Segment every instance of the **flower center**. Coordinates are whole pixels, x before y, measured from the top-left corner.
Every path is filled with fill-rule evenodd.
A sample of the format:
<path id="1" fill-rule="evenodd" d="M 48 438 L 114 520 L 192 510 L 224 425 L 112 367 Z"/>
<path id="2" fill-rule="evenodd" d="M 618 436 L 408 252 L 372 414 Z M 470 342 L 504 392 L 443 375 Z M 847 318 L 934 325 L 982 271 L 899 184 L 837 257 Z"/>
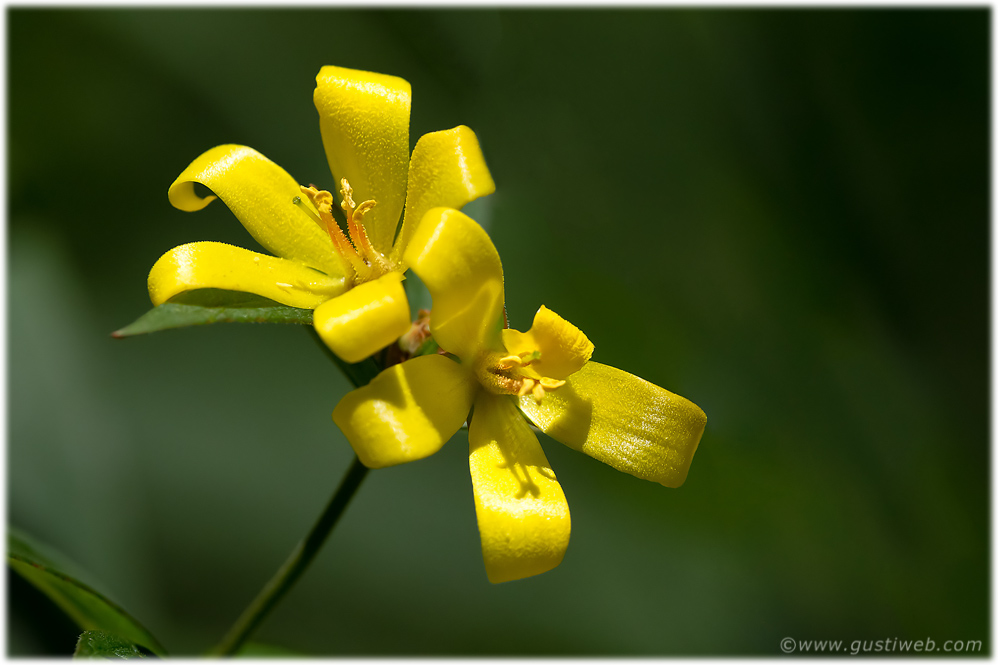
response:
<path id="1" fill-rule="evenodd" d="M 306 195 L 319 212 L 319 218 L 302 202 L 301 197 L 295 197 L 292 202 L 307 213 L 315 222 L 329 234 L 335 250 L 343 260 L 346 268 L 348 283 L 352 286 L 375 279 L 397 268 L 393 263 L 373 247 L 363 224 L 363 216 L 377 204 L 374 200 L 366 200 L 357 206 L 352 197 L 353 191 L 346 178 L 341 180 L 341 201 L 340 206 L 346 215 L 347 231 L 349 235 L 345 234 L 333 216 L 332 209 L 335 202 L 332 194 L 325 190 L 319 190 L 314 186 L 300 186 L 302 194 Z"/>
<path id="2" fill-rule="evenodd" d="M 478 380 L 487 390 L 496 394 L 507 394 L 521 396 L 529 394 L 539 403 L 543 400 L 547 391 L 552 391 L 564 385 L 565 381 L 537 375 L 537 373 L 527 369 L 534 362 L 540 360 L 541 354 L 539 350 L 524 353 L 505 355 L 498 352 L 485 352 L 478 359 L 475 369 Z M 528 377 L 527 372 L 535 375 Z"/>

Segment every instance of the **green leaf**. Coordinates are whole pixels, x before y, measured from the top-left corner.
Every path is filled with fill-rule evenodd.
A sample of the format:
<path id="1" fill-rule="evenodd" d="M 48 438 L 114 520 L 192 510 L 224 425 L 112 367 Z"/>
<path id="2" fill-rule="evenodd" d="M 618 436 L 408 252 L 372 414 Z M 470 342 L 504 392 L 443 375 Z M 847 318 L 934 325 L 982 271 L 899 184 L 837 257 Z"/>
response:
<path id="1" fill-rule="evenodd" d="M 216 323 L 277 323 L 307 325 L 312 325 L 312 310 L 286 306 L 269 299 L 253 294 L 215 289 L 199 289 L 179 294 L 168 301 L 150 310 L 130 325 L 112 333 L 114 338 L 121 338 L 175 328 Z"/>
<path id="2" fill-rule="evenodd" d="M 152 635 L 123 609 L 84 581 L 89 577 L 74 564 L 61 555 L 16 529 L 8 526 L 8 565 L 16 572 L 46 595 L 83 629 L 89 631 L 100 630 L 130 641 L 163 656 L 165 651 Z"/>
<path id="3" fill-rule="evenodd" d="M 153 654 L 147 649 L 125 639 L 100 630 L 84 631 L 80 636 L 73 658 L 143 658 Z"/>

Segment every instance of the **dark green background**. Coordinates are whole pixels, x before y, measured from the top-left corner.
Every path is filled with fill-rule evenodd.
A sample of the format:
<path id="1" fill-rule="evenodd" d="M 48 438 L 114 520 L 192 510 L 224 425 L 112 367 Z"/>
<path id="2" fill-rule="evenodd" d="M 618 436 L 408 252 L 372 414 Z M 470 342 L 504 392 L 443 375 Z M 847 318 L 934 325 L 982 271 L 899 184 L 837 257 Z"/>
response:
<path id="1" fill-rule="evenodd" d="M 258 325 L 187 329 L 116 342 L 108 334 L 147 310 L 146 273 L 161 253 L 185 241 L 216 240 L 256 248 L 223 204 L 190 215 L 169 207 L 166 188 L 192 159 L 215 144 L 253 145 L 303 182 L 331 185 L 311 98 L 315 75 L 325 63 L 400 75 L 413 87 L 411 137 L 465 123 L 477 132 L 499 190 L 469 211 L 486 226 L 504 260 L 510 324 L 523 330 L 542 303 L 581 327 L 597 346 L 594 359 L 641 375 L 698 403 L 709 421 L 686 484 L 676 491 L 630 477 L 541 437 L 573 510 L 573 538 L 562 566 L 534 579 L 491 586 L 482 567 L 463 432 L 429 460 L 372 473 L 314 566 L 257 634 L 260 641 L 317 654 L 516 655 L 778 654 L 781 638 L 982 640 L 989 651 L 989 202 L 989 10 L 269 11 L 106 10 L 58 11 L 14 9 L 8 12 L 8 500 L 10 521 L 87 566 L 173 653 L 194 654 L 213 645 L 314 520 L 352 458 L 329 413 L 348 386 L 301 328 Z M 70 653 L 77 633 L 16 578 L 10 586 L 10 653 Z"/>

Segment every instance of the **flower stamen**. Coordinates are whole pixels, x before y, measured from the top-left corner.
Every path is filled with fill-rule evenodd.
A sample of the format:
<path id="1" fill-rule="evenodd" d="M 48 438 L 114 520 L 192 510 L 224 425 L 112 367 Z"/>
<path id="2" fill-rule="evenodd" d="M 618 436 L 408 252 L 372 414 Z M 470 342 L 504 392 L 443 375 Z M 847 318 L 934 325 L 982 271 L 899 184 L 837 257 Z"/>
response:
<path id="1" fill-rule="evenodd" d="M 319 190 L 314 186 L 300 186 L 301 192 L 306 195 L 318 211 L 320 219 L 320 226 L 326 230 L 332 242 L 335 251 L 340 255 L 347 267 L 352 272 L 348 276 L 349 281 L 354 284 L 367 281 L 371 271 L 337 223 L 332 214 L 332 206 L 334 200 L 330 192 L 323 190 Z M 302 208 L 306 206 L 299 200 Z"/>
<path id="2" fill-rule="evenodd" d="M 319 189 L 313 185 L 300 187 L 301 192 L 308 197 L 319 213 L 319 217 L 297 196 L 292 202 L 304 211 L 322 228 L 327 231 L 335 249 L 347 265 L 351 274 L 347 276 L 352 284 L 362 283 L 379 277 L 396 269 L 395 265 L 374 248 L 363 224 L 363 218 L 377 203 L 373 200 L 367 200 L 357 205 L 353 198 L 353 190 L 346 178 L 341 180 L 340 192 L 342 199 L 340 205 L 346 216 L 347 234 L 342 230 L 331 213 L 336 200 L 329 191 Z"/>
<path id="3" fill-rule="evenodd" d="M 543 400 L 547 392 L 555 390 L 565 385 L 566 381 L 545 377 L 526 376 L 522 370 L 532 363 L 539 360 L 541 356 L 540 350 L 524 353 L 503 355 L 493 352 L 489 352 L 482 355 L 476 364 L 476 374 L 481 384 L 489 391 L 498 394 L 515 395 L 519 397 L 530 395 L 539 403 Z"/>
<path id="4" fill-rule="evenodd" d="M 520 357 L 516 355 L 509 355 L 499 359 L 497 366 L 499 369 L 504 370 L 512 369 L 514 367 L 522 365 L 522 361 Z"/>
<path id="5" fill-rule="evenodd" d="M 373 248 L 363 226 L 359 224 L 359 220 L 355 216 L 357 207 L 352 198 L 352 189 L 347 180 L 343 177 L 340 190 L 341 198 L 340 208 L 345 212 L 349 234 L 362 259 L 373 252 Z M 365 212 L 376 203 L 372 200 L 363 202 L 362 206 L 365 206 Z"/>
<path id="6" fill-rule="evenodd" d="M 376 277 L 394 270 L 394 265 L 389 261 L 373 247 L 362 221 L 364 215 L 376 205 L 376 200 L 367 200 L 357 205 L 352 198 L 353 190 L 346 178 L 342 178 L 341 183 L 341 201 L 340 206 L 345 213 L 349 232 L 360 256 L 368 266 L 372 267 Z"/>

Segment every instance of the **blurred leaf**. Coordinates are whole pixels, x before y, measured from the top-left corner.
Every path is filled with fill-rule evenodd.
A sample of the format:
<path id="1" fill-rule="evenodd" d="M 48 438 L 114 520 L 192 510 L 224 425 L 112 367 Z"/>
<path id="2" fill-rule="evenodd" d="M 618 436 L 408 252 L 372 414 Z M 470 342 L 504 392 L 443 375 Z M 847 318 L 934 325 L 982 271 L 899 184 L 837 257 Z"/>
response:
<path id="1" fill-rule="evenodd" d="M 237 657 L 258 658 L 284 658 L 305 657 L 304 655 L 282 647 L 254 642 L 251 642 L 244 645 L 236 655 Z"/>
<path id="2" fill-rule="evenodd" d="M 8 562 L 11 568 L 46 595 L 83 629 L 89 631 L 102 630 L 148 648 L 156 654 L 162 655 L 166 652 L 153 636 L 124 610 L 80 579 L 87 576 L 62 556 L 12 527 L 8 527 Z"/>
<path id="3" fill-rule="evenodd" d="M 252 294 L 218 289 L 198 289 L 183 293 L 152 309 L 131 324 L 113 333 L 112 337 L 121 338 L 175 328 L 216 323 L 275 323 L 312 325 L 312 310 L 284 306 L 270 299 Z"/>
<path id="4" fill-rule="evenodd" d="M 153 654 L 147 649 L 125 639 L 100 630 L 84 631 L 78 641 L 74 658 L 143 658 Z"/>

